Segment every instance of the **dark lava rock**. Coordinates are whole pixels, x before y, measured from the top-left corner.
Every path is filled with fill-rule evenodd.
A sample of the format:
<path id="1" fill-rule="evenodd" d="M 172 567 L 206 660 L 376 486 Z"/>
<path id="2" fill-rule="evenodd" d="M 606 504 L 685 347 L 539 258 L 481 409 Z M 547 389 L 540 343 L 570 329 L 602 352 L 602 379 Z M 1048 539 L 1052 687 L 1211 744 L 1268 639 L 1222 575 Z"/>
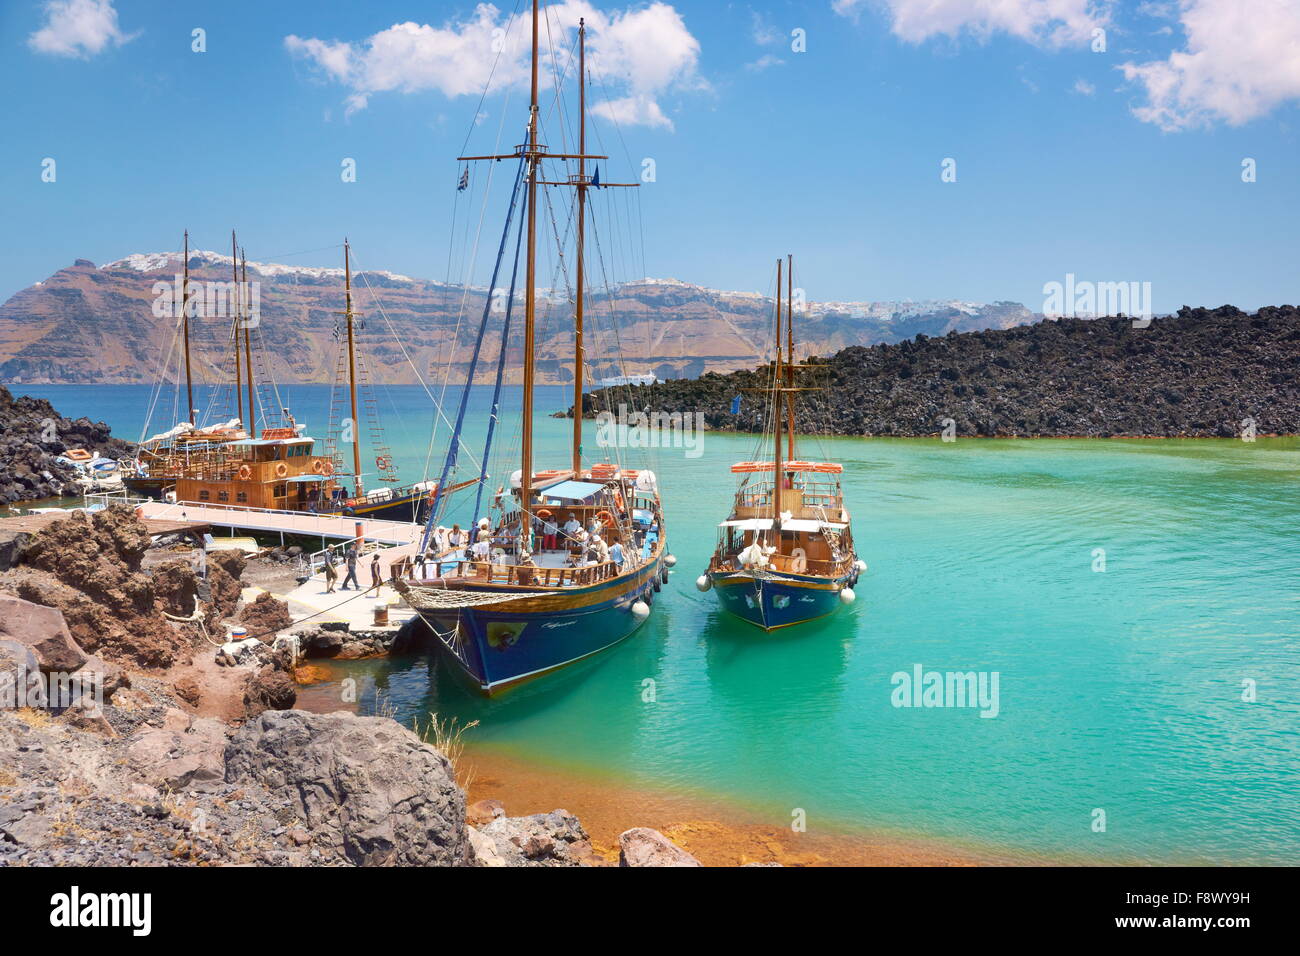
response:
<path id="1" fill-rule="evenodd" d="M 1233 307 L 1180 309 L 1177 315 L 1153 319 L 1147 328 L 1135 328 L 1129 317 L 1048 320 L 1032 325 L 901 341 L 897 344 L 847 348 L 827 359 L 809 358 L 797 373 L 796 385 L 820 389 L 800 394 L 795 429 L 803 433 L 897 436 L 941 435 L 950 419 L 956 436 L 1237 437 L 1251 428 L 1259 435 L 1300 433 L 1300 309 L 1286 305 L 1247 314 Z M 771 367 L 756 370 L 589 392 L 584 399 L 585 416 L 620 405 L 662 413 L 702 413 L 706 429 L 762 432 L 766 401 L 759 391 L 770 382 Z M 734 397 L 743 396 L 739 413 L 730 413 Z"/>

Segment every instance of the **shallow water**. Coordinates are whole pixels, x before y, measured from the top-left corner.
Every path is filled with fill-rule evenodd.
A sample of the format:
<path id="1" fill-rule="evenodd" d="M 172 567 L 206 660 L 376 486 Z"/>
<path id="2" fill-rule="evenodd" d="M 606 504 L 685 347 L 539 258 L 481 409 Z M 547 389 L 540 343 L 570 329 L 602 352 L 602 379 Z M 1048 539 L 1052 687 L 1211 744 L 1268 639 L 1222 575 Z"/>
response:
<path id="1" fill-rule="evenodd" d="M 406 721 L 433 712 L 481 722 L 472 732 L 476 744 L 574 771 L 736 803 L 783 826 L 801 809 L 810 826 L 856 827 L 928 837 L 1003 853 L 1084 861 L 1300 863 L 1300 443 L 1297 439 L 1126 441 L 1042 440 L 835 439 L 822 442 L 826 454 L 842 463 L 859 552 L 871 567 L 857 587 L 857 602 L 827 620 L 767 635 L 718 611 L 714 597 L 694 590 L 734 487 L 727 465 L 753 456 L 753 438 L 708 433 L 698 459 L 670 447 L 651 456 L 663 483 L 670 548 L 680 561 L 645 627 L 629 641 L 593 659 L 488 702 L 466 692 L 434 658 L 347 664 L 368 706 L 382 694 Z M 999 673 L 998 714 L 989 720 L 973 709 L 893 707 L 892 674 L 924 670 Z M 62 414 L 105 418 L 125 437 L 138 437 L 149 389 L 128 387 L 28 386 L 15 390 L 50 397 Z M 385 389 L 379 404 L 401 418 L 389 432 L 405 477 L 422 477 L 429 435 L 429 401 L 417 386 Z M 322 435 L 328 387 L 289 388 L 298 417 Z M 563 461 L 568 423 L 539 419 L 538 446 Z M 567 406 L 566 389 L 539 389 L 539 412 Z M 485 397 L 477 394 L 470 433 L 477 436 Z M 1105 812 L 1105 832 L 1093 831 L 1098 809 Z M 1254 682 L 1256 701 L 1243 701 L 1247 681 Z"/>

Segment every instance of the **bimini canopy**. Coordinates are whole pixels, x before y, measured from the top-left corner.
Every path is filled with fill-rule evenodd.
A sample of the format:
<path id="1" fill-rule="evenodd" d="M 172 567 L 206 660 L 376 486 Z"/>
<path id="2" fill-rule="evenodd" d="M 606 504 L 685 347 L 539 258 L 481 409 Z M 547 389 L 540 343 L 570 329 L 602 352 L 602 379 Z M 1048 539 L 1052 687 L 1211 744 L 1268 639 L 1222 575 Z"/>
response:
<path id="1" fill-rule="evenodd" d="M 314 438 L 304 437 L 281 439 L 240 439 L 227 443 L 234 446 L 260 447 L 271 446 L 278 446 L 314 443 Z"/>
<path id="2" fill-rule="evenodd" d="M 780 525 L 780 530 L 788 532 L 817 532 L 825 530 L 838 531 L 848 527 L 844 523 L 824 522 L 818 520 L 786 518 Z M 760 531 L 771 530 L 774 522 L 772 518 L 749 518 L 745 519 L 731 519 L 720 523 L 718 527 L 728 527 L 746 531 Z"/>
<path id="3" fill-rule="evenodd" d="M 593 483 L 569 480 L 545 489 L 542 493 L 545 498 L 569 501 L 584 501 L 604 489 L 605 485 Z"/>
<path id="4" fill-rule="evenodd" d="M 782 463 L 782 470 L 789 472 L 814 472 L 840 474 L 844 468 L 840 463 L 791 460 Z M 774 465 L 772 461 L 750 461 L 733 464 L 730 470 L 734 473 L 745 473 L 768 472 L 773 471 Z"/>

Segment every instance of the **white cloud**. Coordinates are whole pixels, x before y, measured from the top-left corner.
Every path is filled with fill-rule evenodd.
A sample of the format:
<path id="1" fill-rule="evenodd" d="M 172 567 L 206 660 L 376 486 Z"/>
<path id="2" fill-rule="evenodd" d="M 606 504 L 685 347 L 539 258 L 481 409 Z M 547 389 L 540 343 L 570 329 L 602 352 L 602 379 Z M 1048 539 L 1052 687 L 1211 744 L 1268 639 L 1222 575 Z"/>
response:
<path id="1" fill-rule="evenodd" d="M 774 45 L 781 41 L 782 35 L 767 20 L 759 11 L 751 11 L 752 19 L 752 38 L 757 45 L 764 46 Z"/>
<path id="2" fill-rule="evenodd" d="M 754 61 L 746 64 L 745 68 L 750 71 L 755 72 L 759 72 L 773 66 L 778 66 L 783 65 L 785 61 L 779 57 L 771 54 L 765 54 Z"/>
<path id="3" fill-rule="evenodd" d="M 1108 25 L 1112 0 L 872 0 L 872 5 L 883 5 L 889 13 L 893 33 L 907 42 L 919 43 L 936 36 L 956 37 L 968 33 L 982 40 L 996 33 L 1006 33 L 1032 43 L 1052 47 L 1081 46 L 1091 41 L 1093 29 Z M 868 0 L 833 0 L 832 7 L 838 13 L 851 17 L 868 4 Z"/>
<path id="4" fill-rule="evenodd" d="M 1096 90 L 1094 85 L 1083 78 L 1078 78 L 1073 87 L 1073 92 L 1082 95 L 1091 97 L 1095 94 Z"/>
<path id="5" fill-rule="evenodd" d="M 86 57 L 99 53 L 107 46 L 124 44 L 134 37 L 122 33 L 112 0 L 48 0 L 44 3 L 45 25 L 28 37 L 28 45 L 35 51 L 52 55 Z"/>
<path id="6" fill-rule="evenodd" d="M 1170 132 L 1208 125 L 1220 121 L 1236 126 L 1264 115 L 1285 102 L 1300 99 L 1300 5 L 1292 0 L 1181 0 L 1180 18 L 1187 49 L 1171 53 L 1166 60 L 1137 64 L 1129 62 L 1120 67 L 1128 80 L 1143 86 L 1148 103 L 1132 110 L 1137 117 Z"/>
<path id="7" fill-rule="evenodd" d="M 438 27 L 410 22 L 396 24 L 357 43 L 288 36 L 284 42 L 290 53 L 308 60 L 332 80 L 349 88 L 348 112 L 364 109 L 373 94 L 391 91 L 405 93 L 436 90 L 449 97 L 481 94 L 490 77 L 494 88 L 524 85 L 529 77 L 528 50 L 531 27 L 528 15 L 513 19 L 489 3 L 481 3 L 469 18 Z M 559 64 L 543 63 L 541 74 L 545 83 L 555 67 L 573 72 L 569 58 L 579 17 L 587 19 L 587 67 L 613 95 L 592 107 L 592 113 L 621 123 L 672 127 L 658 100 L 672 89 L 699 87 L 701 82 L 696 72 L 700 46 L 674 7 L 662 2 L 611 12 L 598 11 L 587 0 L 565 0 L 543 7 L 545 19 L 539 26 L 543 56 L 549 60 L 551 49 Z"/>

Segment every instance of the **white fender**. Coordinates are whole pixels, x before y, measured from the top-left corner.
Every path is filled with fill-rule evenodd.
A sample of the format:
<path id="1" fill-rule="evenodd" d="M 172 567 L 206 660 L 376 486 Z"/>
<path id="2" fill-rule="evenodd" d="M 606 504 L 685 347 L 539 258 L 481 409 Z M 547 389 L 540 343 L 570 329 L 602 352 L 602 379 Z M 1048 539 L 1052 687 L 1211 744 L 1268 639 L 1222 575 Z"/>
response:
<path id="1" fill-rule="evenodd" d="M 696 580 L 695 585 L 700 592 L 706 592 L 710 590 L 712 586 L 711 579 L 706 575 L 701 575 Z"/>
<path id="2" fill-rule="evenodd" d="M 854 566 L 859 573 L 863 573 L 867 571 L 868 567 L 866 562 L 860 559 L 855 562 Z"/>
<path id="3" fill-rule="evenodd" d="M 663 562 L 664 566 L 670 568 L 674 567 L 677 562 L 676 557 L 670 553 L 665 555 Z"/>
<path id="4" fill-rule="evenodd" d="M 846 605 L 852 604 L 855 599 L 855 594 L 853 590 L 846 586 L 839 591 L 839 596 L 842 603 Z"/>
<path id="5" fill-rule="evenodd" d="M 631 606 L 631 614 L 638 620 L 644 620 L 650 615 L 650 607 L 643 601 L 637 600 Z"/>

